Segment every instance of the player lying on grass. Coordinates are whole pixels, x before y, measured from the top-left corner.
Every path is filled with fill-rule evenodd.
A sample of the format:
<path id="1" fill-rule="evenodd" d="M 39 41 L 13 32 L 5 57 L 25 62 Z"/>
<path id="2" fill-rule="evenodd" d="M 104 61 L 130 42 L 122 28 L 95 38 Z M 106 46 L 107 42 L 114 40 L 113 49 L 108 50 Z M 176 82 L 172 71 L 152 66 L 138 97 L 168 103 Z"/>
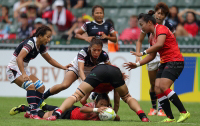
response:
<path id="1" fill-rule="evenodd" d="M 107 94 L 105 93 L 101 94 L 98 94 L 98 95 L 95 101 L 93 102 L 88 103 L 81 107 L 75 106 L 73 106 L 62 113 L 62 115 L 57 119 L 62 119 L 79 120 L 92 120 L 96 121 L 100 120 L 98 114 L 104 110 L 109 107 L 110 101 L 110 100 Z M 43 102 L 41 105 L 42 110 L 39 110 L 38 112 L 38 116 L 41 118 L 45 119 L 52 115 L 53 111 L 53 110 L 57 110 L 58 108 L 57 106 L 47 105 L 47 104 Z M 21 112 L 25 112 L 28 110 L 28 106 L 22 105 L 20 105 L 20 106 L 12 108 L 11 111 L 15 110 L 17 112 L 15 112 L 16 114 Z M 120 118 L 117 114 L 114 121 L 120 121 Z M 96 109 L 97 107 L 97 111 L 95 112 L 93 111 L 95 107 Z M 45 113 L 44 111 L 49 111 Z"/>
<path id="2" fill-rule="evenodd" d="M 67 110 L 73 106 L 73 104 L 81 100 L 85 95 L 89 93 L 101 83 L 110 83 L 116 90 L 119 94 L 119 95 L 125 103 L 127 103 L 132 110 L 135 111 L 141 120 L 141 121 L 145 122 L 149 122 L 149 120 L 146 116 L 144 112 L 141 108 L 139 104 L 136 99 L 132 98 L 125 83 L 123 75 L 120 70 L 120 69 L 114 66 L 110 65 L 103 64 L 99 64 L 92 70 L 91 71 L 84 81 L 81 83 L 73 95 L 67 98 L 62 104 L 59 108 L 60 109 L 55 110 L 49 118 L 46 119 L 49 120 L 55 120 L 61 116 L 63 112 Z"/>

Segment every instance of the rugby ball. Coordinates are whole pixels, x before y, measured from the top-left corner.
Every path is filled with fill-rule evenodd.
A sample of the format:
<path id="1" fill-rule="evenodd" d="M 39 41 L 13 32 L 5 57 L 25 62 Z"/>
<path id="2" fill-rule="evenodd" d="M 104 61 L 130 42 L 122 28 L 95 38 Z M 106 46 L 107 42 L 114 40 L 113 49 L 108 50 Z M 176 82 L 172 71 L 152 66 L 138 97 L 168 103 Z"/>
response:
<path id="1" fill-rule="evenodd" d="M 102 121 L 113 121 L 115 119 L 116 115 L 116 114 L 112 108 L 107 108 L 106 110 L 101 113 L 99 113 L 99 119 Z"/>

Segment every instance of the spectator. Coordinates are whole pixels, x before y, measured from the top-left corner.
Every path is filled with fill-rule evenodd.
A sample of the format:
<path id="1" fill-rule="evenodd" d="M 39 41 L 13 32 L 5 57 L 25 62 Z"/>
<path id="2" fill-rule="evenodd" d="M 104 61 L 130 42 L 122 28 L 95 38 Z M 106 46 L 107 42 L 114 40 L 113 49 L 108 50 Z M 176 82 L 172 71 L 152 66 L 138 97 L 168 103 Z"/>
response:
<path id="1" fill-rule="evenodd" d="M 175 6 L 170 7 L 169 12 L 169 14 L 166 18 L 166 20 L 170 23 L 176 28 L 180 22 L 180 20 L 178 16 L 178 7 L 174 5 Z"/>
<path id="2" fill-rule="evenodd" d="M 28 1 L 24 3 L 19 6 L 16 10 L 16 12 L 17 10 L 19 14 L 21 9 L 22 8 L 26 7 L 26 11 L 23 13 L 26 13 L 28 17 L 28 20 L 29 24 L 33 23 L 37 16 L 37 3 L 36 5 L 37 1 L 33 2 L 32 1 Z"/>
<path id="3" fill-rule="evenodd" d="M 19 1 L 15 3 L 13 7 L 14 15 L 13 14 L 14 18 L 18 18 L 19 12 L 19 11 L 16 11 L 20 6 L 21 5 L 26 2 L 24 1 L 26 0 L 19 0 Z M 24 7 L 20 9 L 20 10 L 21 13 L 26 11 L 26 8 Z"/>
<path id="4" fill-rule="evenodd" d="M 32 30 L 32 34 L 30 35 L 33 35 L 36 31 L 37 28 L 41 27 L 41 26 L 46 24 L 45 20 L 44 20 L 41 18 L 36 18 L 34 22 L 34 29 Z"/>
<path id="5" fill-rule="evenodd" d="M 43 14 L 47 12 L 51 12 L 52 10 L 51 6 L 52 0 L 40 0 L 40 2 L 36 2 L 36 4 L 39 8 L 38 14 L 39 12 L 39 14 L 41 18 Z"/>
<path id="6" fill-rule="evenodd" d="M 58 29 L 58 32 L 62 33 L 60 34 L 64 33 L 70 35 L 68 34 L 72 34 L 72 33 L 77 26 L 76 19 L 75 17 L 69 10 L 65 9 L 64 5 L 64 1 L 62 0 L 56 0 L 54 3 L 55 8 L 50 16 L 52 20 L 52 24 L 57 25 Z"/>
<path id="7" fill-rule="evenodd" d="M 118 39 L 118 32 L 117 31 L 113 32 L 115 33 L 117 38 L 117 42 L 115 43 L 114 43 L 109 40 L 108 41 L 108 52 L 115 52 L 119 50 Z M 113 27 L 115 30 L 114 23 L 111 19 L 106 19 L 108 20 L 104 21 L 110 23 Z"/>
<path id="8" fill-rule="evenodd" d="M 138 40 L 138 39 L 140 35 L 140 28 L 138 26 L 138 21 L 137 16 L 131 16 L 130 18 L 129 25 L 130 23 L 130 27 L 125 29 L 125 31 L 124 29 L 120 36 L 120 40 Z"/>
<path id="9" fill-rule="evenodd" d="M 74 9 L 86 7 L 86 0 L 66 0 L 66 5 L 67 9 L 69 9 L 74 8 Z"/>
<path id="10" fill-rule="evenodd" d="M 177 15 L 180 17 L 180 21 L 185 23 L 184 24 L 182 27 L 182 25 L 178 25 L 176 31 L 176 36 L 186 36 L 195 37 L 198 33 L 198 28 L 199 30 L 196 17 L 196 14 L 200 15 L 200 13 L 195 11 L 196 10 L 190 9 L 186 9 L 184 10 Z M 186 15 L 186 19 L 184 22 L 184 18 L 182 16 L 186 13 L 187 13 Z"/>
<path id="11" fill-rule="evenodd" d="M 25 39 L 29 37 L 31 34 L 33 29 L 31 25 L 28 24 L 28 18 L 26 13 L 22 13 L 20 16 L 19 20 L 21 24 L 20 28 L 18 28 L 18 37 L 17 38 L 21 39 Z"/>
<path id="12" fill-rule="evenodd" d="M 2 16 L 0 16 L 0 22 L 4 23 L 4 25 L 3 29 L 0 30 L 0 34 L 4 34 L 9 33 L 10 29 L 10 24 L 12 24 L 12 20 L 11 22 L 12 19 L 9 19 L 8 14 L 9 16 L 9 10 L 8 6 L 2 6 L 1 8 L 2 12 Z"/>

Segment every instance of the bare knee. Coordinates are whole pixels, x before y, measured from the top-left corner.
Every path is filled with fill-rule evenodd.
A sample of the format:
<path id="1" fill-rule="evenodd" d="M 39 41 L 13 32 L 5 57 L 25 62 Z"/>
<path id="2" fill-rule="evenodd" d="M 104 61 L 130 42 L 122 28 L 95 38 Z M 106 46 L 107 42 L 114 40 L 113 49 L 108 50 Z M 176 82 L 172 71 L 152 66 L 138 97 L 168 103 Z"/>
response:
<path id="1" fill-rule="evenodd" d="M 25 90 L 35 90 L 35 88 L 34 84 L 32 84 Z"/>
<path id="2" fill-rule="evenodd" d="M 64 90 L 68 88 L 71 84 L 61 83 L 61 90 Z"/>
<path id="3" fill-rule="evenodd" d="M 38 92 L 43 93 L 44 93 L 45 89 L 45 86 L 43 85 L 38 89 L 37 90 Z"/>
<path id="4" fill-rule="evenodd" d="M 155 86 L 154 89 L 156 94 L 161 94 L 162 93 L 160 87 L 159 86 Z"/>

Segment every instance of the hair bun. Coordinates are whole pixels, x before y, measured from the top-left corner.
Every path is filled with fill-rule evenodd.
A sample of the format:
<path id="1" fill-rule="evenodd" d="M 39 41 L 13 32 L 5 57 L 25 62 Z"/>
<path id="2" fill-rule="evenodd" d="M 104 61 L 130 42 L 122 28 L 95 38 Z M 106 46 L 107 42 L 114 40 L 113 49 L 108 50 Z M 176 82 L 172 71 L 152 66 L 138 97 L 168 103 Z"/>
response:
<path id="1" fill-rule="evenodd" d="M 152 10 L 151 9 L 148 13 L 148 15 L 152 16 L 152 15 L 156 13 Z"/>

